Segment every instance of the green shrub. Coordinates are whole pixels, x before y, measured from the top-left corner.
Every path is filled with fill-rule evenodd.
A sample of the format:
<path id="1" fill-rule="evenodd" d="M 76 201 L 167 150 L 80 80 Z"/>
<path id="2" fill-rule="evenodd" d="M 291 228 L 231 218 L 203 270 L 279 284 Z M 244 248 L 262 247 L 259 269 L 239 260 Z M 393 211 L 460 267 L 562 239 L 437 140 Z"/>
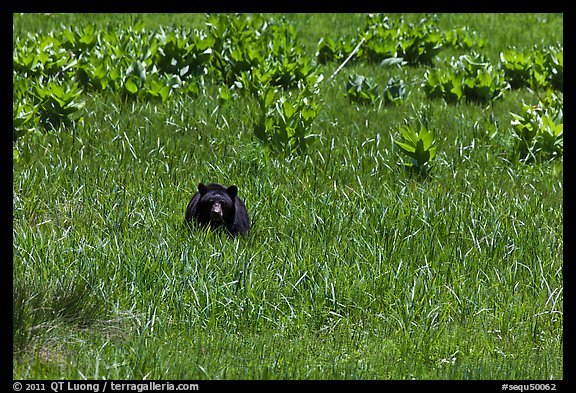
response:
<path id="1" fill-rule="evenodd" d="M 410 173 L 415 173 L 422 177 L 426 177 L 432 168 L 430 162 L 436 155 L 436 147 L 434 144 L 434 133 L 429 131 L 423 124 L 418 131 L 412 126 L 407 124 L 400 127 L 400 132 L 402 137 L 402 141 L 394 140 L 394 143 L 399 147 L 401 152 L 410 158 L 410 162 L 399 164 L 406 167 Z"/>
<path id="2" fill-rule="evenodd" d="M 277 98 L 278 89 L 270 88 L 264 90 L 259 102 L 261 110 L 260 116 L 254 124 L 255 135 L 268 147 L 273 151 L 285 154 L 303 154 L 316 139 L 316 135 L 311 132 L 311 127 L 321 108 L 317 96 L 317 92 L 305 87 L 296 94 L 290 91 L 282 94 Z"/>
<path id="3" fill-rule="evenodd" d="M 430 69 L 425 72 L 425 80 L 422 86 L 427 95 L 431 98 L 442 98 L 450 103 L 454 103 L 464 99 L 469 102 L 488 103 L 502 97 L 504 92 L 509 89 L 509 85 L 506 81 L 502 72 L 490 64 L 484 56 L 473 52 L 469 55 L 462 55 L 457 60 L 453 59 L 447 66 L 449 68 L 435 69 Z"/>
<path id="4" fill-rule="evenodd" d="M 561 158 L 563 154 L 563 99 L 562 94 L 556 94 L 549 91 L 545 97 L 536 105 L 531 105 L 523 104 L 522 110 L 522 114 L 511 113 L 512 118 L 511 122 L 514 132 L 513 136 L 516 140 L 515 147 L 516 152 L 522 160 L 529 161 L 538 161 L 556 158 Z"/>
<path id="5" fill-rule="evenodd" d="M 378 90 L 379 86 L 373 79 L 357 74 L 350 74 L 346 86 L 346 95 L 351 101 L 361 103 L 373 103 L 379 96 Z"/>

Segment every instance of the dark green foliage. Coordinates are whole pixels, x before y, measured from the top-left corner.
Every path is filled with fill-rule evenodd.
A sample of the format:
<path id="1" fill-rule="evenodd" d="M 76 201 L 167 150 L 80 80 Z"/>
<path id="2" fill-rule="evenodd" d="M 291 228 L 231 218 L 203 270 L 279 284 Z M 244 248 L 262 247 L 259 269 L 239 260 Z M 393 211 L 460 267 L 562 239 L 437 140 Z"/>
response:
<path id="1" fill-rule="evenodd" d="M 399 46 L 398 34 L 393 22 L 390 22 L 389 18 L 380 14 L 369 15 L 365 27 L 359 31 L 358 43 L 362 37 L 365 41 L 356 56 L 357 59 L 372 63 L 379 63 L 386 59 L 398 57 L 398 44 Z M 352 47 L 356 46 L 355 42 Z"/>
<path id="2" fill-rule="evenodd" d="M 255 135 L 273 151 L 288 154 L 296 153 L 301 154 L 305 153 L 310 146 L 318 136 L 310 132 L 312 124 L 319 113 L 321 107 L 317 100 L 317 92 L 307 88 L 303 89 L 297 94 L 290 92 L 276 97 L 278 90 L 272 88 L 264 90 L 259 102 L 261 114 L 258 120 L 254 125 Z"/>
<path id="3" fill-rule="evenodd" d="M 471 30 L 469 27 L 465 26 L 464 27 L 460 27 L 447 31 L 443 35 L 443 44 L 454 48 L 463 50 L 467 51 L 472 50 L 484 48 L 486 41 L 478 36 L 476 32 Z"/>
<path id="4" fill-rule="evenodd" d="M 414 65 L 418 64 L 427 65 L 431 65 L 435 57 L 441 50 L 443 43 L 443 38 L 432 20 L 424 19 L 416 23 L 401 24 L 399 36 L 398 55 L 409 63 Z"/>
<path id="5" fill-rule="evenodd" d="M 551 86 L 558 91 L 563 92 L 563 47 L 559 46 L 554 46 L 552 47 L 548 47 L 545 51 L 545 69 L 548 71 L 546 76 L 546 80 L 550 82 Z"/>
<path id="6" fill-rule="evenodd" d="M 562 157 L 563 151 L 563 97 L 548 91 L 548 94 L 536 105 L 531 105 L 523 104 L 522 109 L 522 114 L 511 113 L 512 117 L 511 124 L 514 131 L 515 144 L 516 152 L 521 159 L 528 161 L 539 161 L 553 158 Z"/>
<path id="7" fill-rule="evenodd" d="M 324 64 L 331 62 L 337 61 L 342 59 L 343 55 L 340 51 L 339 47 L 331 37 L 327 36 L 321 38 L 317 45 L 317 50 L 315 54 L 319 63 Z"/>
<path id="8" fill-rule="evenodd" d="M 388 82 L 384 90 L 383 94 L 384 102 L 388 104 L 400 105 L 406 95 L 406 87 L 404 81 L 398 77 L 391 77 Z"/>
<path id="9" fill-rule="evenodd" d="M 379 63 L 390 58 L 402 58 L 410 65 L 431 65 L 433 60 L 442 48 L 443 39 L 434 23 L 426 18 L 417 23 L 406 22 L 402 19 L 393 19 L 381 14 L 369 14 L 363 27 L 358 29 L 358 35 L 351 40 L 341 39 L 337 41 L 330 37 L 324 37 L 318 42 L 316 54 L 321 65 L 331 61 L 337 61 L 349 56 L 357 45 L 362 42 L 361 46 L 354 58 L 358 61 L 365 61 L 371 63 Z"/>
<path id="10" fill-rule="evenodd" d="M 551 46 L 542 48 L 540 45 L 529 50 L 521 51 L 514 48 L 508 48 L 500 53 L 501 66 L 512 88 L 529 87 L 533 89 L 543 89 L 552 88 L 559 91 L 563 91 L 563 48 Z"/>
<path id="11" fill-rule="evenodd" d="M 398 77 L 391 77 L 384 88 L 380 88 L 379 84 L 372 79 L 358 74 L 350 74 L 346 86 L 346 95 L 350 101 L 363 104 L 374 104 L 381 101 L 387 104 L 401 105 L 406 94 L 405 82 Z"/>
<path id="12" fill-rule="evenodd" d="M 74 26 L 67 29 L 63 30 L 62 35 L 63 33 L 62 47 L 73 53 L 78 57 L 86 52 L 90 51 L 97 43 L 99 39 L 99 34 L 93 23 L 89 23 L 84 26 Z"/>
<path id="13" fill-rule="evenodd" d="M 69 126 L 73 123 L 71 115 L 81 109 L 84 105 L 84 101 L 80 101 L 82 90 L 74 83 L 63 85 L 58 84 L 54 81 L 50 81 L 44 86 L 35 83 L 34 88 L 35 92 L 33 93 L 40 117 L 43 124 L 46 129 L 58 129 L 62 126 Z"/>
<path id="14" fill-rule="evenodd" d="M 365 103 L 373 103 L 379 96 L 378 90 L 379 86 L 376 82 L 364 76 L 356 74 L 352 74 L 348 76 L 348 81 L 346 85 L 346 94 L 349 99 L 354 102 Z"/>
<path id="15" fill-rule="evenodd" d="M 522 52 L 518 52 L 512 49 L 508 49 L 500 53 L 501 60 L 504 71 L 512 88 L 517 88 L 525 86 L 529 86 L 532 73 L 532 64 L 531 59 Z"/>
<path id="16" fill-rule="evenodd" d="M 204 91 L 204 77 L 223 85 L 220 89 L 223 100 L 231 99 L 234 90 L 242 91 L 260 101 L 260 114 L 254 117 L 255 135 L 268 146 L 273 145 L 277 151 L 303 152 L 316 139 L 311 127 L 320 107 L 311 92 L 316 91 L 323 78 L 318 66 L 306 56 L 293 26 L 284 20 L 267 19 L 259 15 L 246 16 L 215 14 L 205 16 L 205 28 L 163 27 L 156 31 L 147 31 L 142 21 L 137 19 L 128 29 L 96 29 L 92 24 L 70 27 L 58 33 L 32 35 L 15 41 L 14 59 L 14 86 L 20 86 L 31 77 L 34 82 L 33 97 L 28 89 L 15 88 L 13 140 L 17 139 L 40 125 L 45 129 L 55 129 L 72 124 L 82 106 L 81 95 L 85 90 L 102 94 L 109 91 L 128 100 L 156 100 L 164 102 L 179 94 L 197 97 Z M 353 60 L 384 65 L 419 64 L 429 66 L 425 71 L 423 89 L 430 98 L 442 98 L 450 104 L 463 100 L 486 104 L 500 98 L 510 85 L 515 88 L 526 86 L 541 88 L 548 86 L 561 91 L 563 84 L 563 52 L 560 46 L 535 49 L 526 53 L 511 49 L 501 52 L 501 68 L 493 66 L 484 55 L 474 52 L 434 67 L 433 60 L 445 45 L 457 49 L 481 48 L 485 42 L 467 28 L 457 28 L 442 34 L 436 26 L 437 18 L 425 18 L 416 23 L 377 14 L 369 14 L 354 38 L 325 36 L 318 42 L 316 54 L 319 63 L 342 61 L 357 49 Z M 349 74 L 345 92 L 351 101 L 362 103 L 402 104 L 405 96 L 405 83 L 398 77 L 392 77 L 383 89 L 375 81 L 360 75 Z M 278 105 L 262 105 L 261 93 L 270 91 L 276 86 L 284 101 Z M 296 115 L 289 116 L 283 111 L 284 107 L 294 108 Z M 75 78 L 77 85 L 69 84 Z"/>
<path id="17" fill-rule="evenodd" d="M 116 32 L 112 29 L 97 32 L 93 25 L 64 29 L 59 36 L 31 36 L 16 43 L 14 52 L 15 84 L 24 78 L 34 77 L 36 81 L 36 92 L 42 102 L 38 110 L 25 104 L 27 91 L 17 89 L 22 104 L 14 108 L 14 140 L 25 134 L 34 116 L 42 116 L 41 122 L 55 129 L 62 125 L 70 125 L 70 115 L 82 107 L 63 94 L 62 90 L 75 100 L 84 89 L 101 93 L 110 90 L 128 100 L 168 100 L 170 95 L 182 89 L 185 94 L 200 95 L 198 80 L 205 75 L 229 86 L 242 85 L 247 75 L 256 72 L 261 77 L 259 82 L 286 89 L 312 87 L 321 80 L 321 75 L 314 64 L 309 61 L 298 41 L 294 27 L 282 21 L 269 21 L 260 16 L 246 17 L 214 14 L 206 17 L 206 29 L 162 28 L 155 32 L 146 31 L 141 21 L 126 29 Z M 312 118 L 309 108 L 307 113 L 300 116 L 305 120 L 293 132 L 310 141 L 308 127 Z M 76 78 L 79 86 L 69 91 L 59 85 L 68 81 L 72 75 Z M 297 103 L 297 108 L 308 108 L 309 103 Z M 292 139 L 290 126 L 286 126 L 288 140 Z M 247 90 L 255 94 L 258 88 Z M 296 99 L 305 96 L 297 93 Z M 295 150 L 301 151 L 303 144 Z M 47 77 L 52 77 L 47 85 Z"/>
<path id="18" fill-rule="evenodd" d="M 22 79 L 15 82 L 13 86 L 14 97 L 13 104 L 13 140 L 15 141 L 20 137 L 31 131 L 35 130 L 37 127 L 39 122 L 38 107 L 34 102 L 34 97 L 26 93 L 28 87 L 25 80 Z"/>
<path id="19" fill-rule="evenodd" d="M 436 155 L 436 147 L 434 144 L 434 133 L 422 125 L 419 130 L 407 124 L 400 127 L 400 132 L 402 137 L 402 141 L 394 140 L 394 143 L 402 150 L 400 151 L 411 159 L 409 163 L 403 163 L 410 173 L 415 173 L 421 178 L 425 178 L 432 168 L 430 162 Z"/>
<path id="20" fill-rule="evenodd" d="M 213 55 L 213 48 L 216 38 L 202 31 L 186 29 L 186 28 L 177 29 L 173 27 L 169 29 L 160 29 L 160 33 L 156 36 L 158 48 L 156 52 L 156 57 L 155 61 L 158 66 L 159 71 L 169 74 L 176 75 L 183 79 L 191 75 L 200 75 L 206 73 L 208 67 Z"/>
<path id="21" fill-rule="evenodd" d="M 455 103 L 463 99 L 470 102 L 487 103 L 502 97 L 505 90 L 510 89 L 501 72 L 497 70 L 488 62 L 484 56 L 473 52 L 469 55 L 460 56 L 457 60 L 453 59 L 450 63 L 445 65 L 444 68 L 427 70 L 425 74 L 425 81 L 423 85 L 424 90 L 430 98 L 442 98 L 450 103 Z"/>
<path id="22" fill-rule="evenodd" d="M 436 99 L 441 98 L 450 103 L 456 103 L 463 97 L 462 86 L 462 80 L 460 76 L 447 69 L 434 69 L 430 70 L 427 70 L 425 74 L 425 81 L 423 84 L 423 88 L 429 98 Z"/>

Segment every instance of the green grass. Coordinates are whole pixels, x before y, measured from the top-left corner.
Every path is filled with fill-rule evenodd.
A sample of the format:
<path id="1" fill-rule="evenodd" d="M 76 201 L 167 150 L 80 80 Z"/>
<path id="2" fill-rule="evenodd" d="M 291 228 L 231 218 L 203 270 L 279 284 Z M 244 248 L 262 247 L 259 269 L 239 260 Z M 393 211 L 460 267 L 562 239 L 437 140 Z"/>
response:
<path id="1" fill-rule="evenodd" d="M 510 111 L 520 111 L 522 100 L 535 100 L 526 90 L 509 92 L 491 108 L 501 128 L 499 137 L 486 143 L 473 138 L 474 122 L 486 120 L 491 110 L 472 104 L 448 105 L 440 101 L 428 102 L 423 92 L 413 85 L 404 104 L 396 107 L 352 105 L 342 93 L 350 72 L 371 75 L 383 84 L 393 75 L 401 75 L 408 82 L 422 77 L 424 68 L 383 69 L 352 63 L 320 88 L 324 106 L 312 129 L 321 136 L 304 156 L 285 157 L 267 153 L 254 137 L 250 116 L 255 104 L 249 100 L 219 101 L 216 86 L 208 86 L 208 94 L 196 99 L 178 97 L 166 103 L 124 103 L 114 95 L 87 95 L 82 120 L 71 129 L 16 141 L 21 156 L 13 170 L 13 379 L 34 379 L 563 379 L 563 179 L 553 171 L 555 162 L 525 165 L 509 158 L 505 134 L 509 133 Z M 562 42 L 562 15 L 455 14 L 438 16 L 441 30 L 467 24 L 490 43 L 484 52 L 493 60 L 508 43 L 524 46 Z M 186 206 L 199 181 L 237 184 L 253 223 L 249 239 L 235 239 L 204 231 L 189 232 L 181 225 Z M 432 176 L 422 183 L 408 178 L 396 165 L 402 160 L 392 142 L 405 119 L 415 122 L 425 118 L 436 135 L 438 151 Z M 296 26 L 311 57 L 320 36 L 353 34 L 365 15 L 290 14 L 285 17 Z M 57 29 L 60 23 L 127 21 L 130 15 L 14 15 L 14 34 Z M 201 25 L 201 16 L 143 15 L 147 27 L 191 21 Z M 328 64 L 323 72 L 327 78 L 339 64 Z"/>

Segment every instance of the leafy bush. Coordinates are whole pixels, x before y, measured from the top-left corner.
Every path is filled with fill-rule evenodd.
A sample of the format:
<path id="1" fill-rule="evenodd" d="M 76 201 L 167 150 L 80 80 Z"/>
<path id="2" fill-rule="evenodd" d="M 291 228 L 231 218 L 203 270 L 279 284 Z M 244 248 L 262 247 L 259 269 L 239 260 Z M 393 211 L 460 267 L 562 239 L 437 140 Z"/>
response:
<path id="1" fill-rule="evenodd" d="M 269 88 L 263 91 L 259 102 L 261 113 L 254 125 L 255 135 L 267 146 L 273 151 L 285 154 L 301 154 L 306 152 L 308 148 L 316 139 L 316 135 L 311 132 L 311 126 L 321 109 L 317 99 L 317 91 L 305 87 L 297 93 L 288 92 L 277 98 L 278 88 Z"/>
<path id="2" fill-rule="evenodd" d="M 407 124 L 400 127 L 400 131 L 403 141 L 394 140 L 394 143 L 402 150 L 400 151 L 412 160 L 408 163 L 400 163 L 408 169 L 410 173 L 416 173 L 421 177 L 425 177 L 431 169 L 430 161 L 435 157 L 437 148 L 434 145 L 434 136 L 433 132 L 428 130 L 423 124 L 418 131 L 410 125 Z"/>
<path id="3" fill-rule="evenodd" d="M 522 52 L 512 49 L 507 49 L 500 53 L 501 65 L 508 80 L 512 88 L 517 88 L 525 86 L 529 86 L 532 76 L 532 61 L 531 57 Z"/>
<path id="4" fill-rule="evenodd" d="M 16 39 L 13 51 L 13 69 L 19 75 L 36 78 L 40 76 L 49 77 L 66 77 L 68 72 L 77 64 L 76 56 L 70 51 L 63 47 L 60 40 L 51 33 L 47 35 L 30 34 L 24 39 Z"/>
<path id="5" fill-rule="evenodd" d="M 260 69 L 262 74 L 271 74 L 270 83 L 287 88 L 295 87 L 299 81 L 304 81 L 317 71 L 317 67 L 309 62 L 300 44 L 294 27 L 283 21 L 266 20 L 261 16 L 252 16 L 243 18 L 227 15 L 209 15 L 207 24 L 209 28 L 208 35 L 214 39 L 213 50 L 213 72 L 228 85 L 232 85 L 244 73 L 256 68 Z"/>
<path id="6" fill-rule="evenodd" d="M 442 98 L 451 103 L 457 102 L 463 99 L 470 101 L 482 103 L 487 103 L 502 97 L 504 91 L 509 89 L 509 85 L 504 78 L 504 75 L 492 66 L 483 55 L 473 53 L 470 55 L 462 55 L 456 60 L 453 58 L 449 65 L 449 68 L 427 70 L 425 74 L 425 80 L 422 86 L 427 94 L 430 98 Z"/>
<path id="7" fill-rule="evenodd" d="M 384 90 L 383 95 L 383 99 L 386 104 L 392 104 L 397 105 L 403 102 L 403 100 L 406 94 L 406 88 L 405 84 L 403 80 L 397 77 L 391 77 L 388 82 Z"/>
<path id="8" fill-rule="evenodd" d="M 323 78 L 320 68 L 307 57 L 294 27 L 283 19 L 264 18 L 261 14 L 247 16 L 214 14 L 206 16 L 205 28 L 192 30 L 185 27 L 163 27 L 155 31 L 147 31 L 141 21 L 119 28 L 112 26 L 100 31 L 92 24 L 65 28 L 60 31 L 15 38 L 13 53 L 14 84 L 13 139 L 17 139 L 31 130 L 54 129 L 72 124 L 83 106 L 82 95 L 88 91 L 117 94 L 125 99 L 145 101 L 152 100 L 169 101 L 173 95 L 182 94 L 197 97 L 203 93 L 205 80 L 218 84 L 221 98 L 228 99 L 232 90 L 239 89 L 261 104 L 254 120 L 256 137 L 275 150 L 303 153 L 314 139 L 311 124 L 320 111 L 316 91 Z M 558 45 L 520 52 L 512 48 L 502 52 L 499 66 L 492 66 L 483 55 L 474 52 L 452 59 L 446 64 L 426 69 L 423 87 L 429 98 L 441 98 L 450 103 L 465 101 L 489 103 L 499 98 L 510 87 L 552 88 L 563 91 L 563 48 Z M 357 50 L 353 59 L 383 65 L 403 63 L 432 66 L 433 60 L 442 48 L 448 46 L 459 49 L 481 48 L 485 42 L 467 28 L 456 28 L 443 34 L 437 29 L 435 17 L 422 19 L 419 23 L 408 23 L 401 18 L 393 19 L 381 14 L 368 14 L 365 23 L 353 38 L 324 36 L 317 44 L 316 57 L 318 62 L 341 61 Z M 394 76 L 382 89 L 375 80 L 351 73 L 346 84 L 346 94 L 351 101 L 367 104 L 377 101 L 395 105 L 403 102 L 406 92 L 405 82 Z M 535 149 L 552 150 L 544 136 L 531 136 L 528 125 L 537 117 L 526 111 L 515 126 L 521 141 L 518 148 L 524 156 Z M 543 123 L 550 124 L 544 115 L 539 117 Z M 558 137 L 558 128 L 550 134 Z"/>
<path id="9" fill-rule="evenodd" d="M 522 114 L 511 113 L 512 118 L 511 122 L 514 132 L 513 136 L 516 141 L 515 146 L 515 150 L 521 159 L 527 161 L 542 161 L 540 160 L 562 157 L 563 151 L 563 97 L 549 91 L 545 97 L 538 104 L 534 106 L 523 104 L 522 110 Z"/>
<path id="10" fill-rule="evenodd" d="M 398 33 L 393 24 L 388 17 L 378 14 L 372 14 L 368 16 L 365 27 L 359 32 L 358 36 L 352 46 L 355 47 L 362 38 L 366 41 L 357 53 L 356 57 L 370 63 L 379 63 L 386 59 L 398 57 L 397 47 L 399 43 Z"/>
<path id="11" fill-rule="evenodd" d="M 553 88 L 563 93 L 563 48 L 559 46 L 552 46 L 545 49 L 546 69 L 548 70 L 547 79 L 552 87 Z"/>
<path id="12" fill-rule="evenodd" d="M 435 69 L 427 70 L 424 76 L 425 80 L 422 86 L 428 97 L 433 99 L 442 98 L 449 103 L 456 103 L 463 97 L 462 86 L 462 78 L 457 74 L 450 70 L 443 68 L 445 69 Z"/>
<path id="13" fill-rule="evenodd" d="M 320 39 L 317 45 L 317 49 L 315 55 L 317 59 L 320 64 L 325 64 L 329 62 L 338 61 L 344 57 L 344 55 L 341 50 L 342 44 L 337 44 L 330 36 L 325 36 Z"/>
<path id="14" fill-rule="evenodd" d="M 185 28 L 178 29 L 173 27 L 169 29 L 160 28 L 160 32 L 156 37 L 158 47 L 155 56 L 155 62 L 158 66 L 159 71 L 184 78 L 190 75 L 201 75 L 207 73 L 207 68 L 213 57 L 213 47 L 216 40 L 215 37 L 207 35 L 204 31 L 192 30 Z"/>
<path id="15" fill-rule="evenodd" d="M 404 59 L 410 64 L 418 64 L 431 65 L 434 58 L 442 48 L 443 42 L 442 36 L 432 21 L 425 18 L 415 24 L 411 23 L 405 24 L 401 24 L 400 29 L 398 51 L 398 56 Z"/>
<path id="16" fill-rule="evenodd" d="M 132 100 L 166 100 L 177 91 L 197 97 L 203 90 L 204 76 L 227 86 L 225 90 L 246 85 L 249 94 L 257 94 L 264 85 L 277 86 L 285 90 L 308 86 L 313 89 L 322 78 L 317 66 L 308 60 L 292 25 L 272 19 L 266 20 L 261 16 L 238 17 L 237 15 L 215 14 L 206 16 L 206 30 L 193 30 L 183 27 L 161 28 L 157 31 L 146 31 L 141 20 L 123 29 L 110 28 L 100 32 L 92 25 L 70 27 L 58 33 L 30 35 L 24 39 L 16 39 L 13 55 L 15 84 L 30 78 L 35 87 L 35 99 L 25 89 L 15 90 L 13 117 L 15 121 L 13 136 L 15 140 L 39 122 L 52 128 L 71 124 L 72 114 L 83 107 L 79 98 L 84 91 L 111 92 Z M 297 94 L 303 105 L 295 104 L 295 108 L 304 110 L 303 127 L 307 130 L 310 110 L 305 102 L 313 96 Z M 279 108 L 288 108 L 291 99 L 287 98 Z M 289 136 L 293 126 L 288 122 L 284 129 Z M 257 83 L 248 81 L 255 73 L 259 74 Z M 299 142 L 297 151 L 306 145 Z M 295 127 L 296 133 L 301 132 L 301 128 Z"/>
<path id="17" fill-rule="evenodd" d="M 36 128 L 38 118 L 37 115 L 37 107 L 35 106 L 25 98 L 21 99 L 23 100 L 13 101 L 13 141 L 16 141 L 20 137 L 24 135 L 28 132 Z"/>
<path id="18" fill-rule="evenodd" d="M 361 103 L 371 103 L 375 101 L 379 96 L 378 90 L 379 86 L 374 80 L 358 74 L 350 74 L 346 86 L 346 95 L 351 101 Z"/>
<path id="19" fill-rule="evenodd" d="M 476 32 L 472 31 L 466 26 L 460 27 L 447 31 L 443 35 L 443 44 L 446 46 L 450 46 L 456 49 L 459 49 L 467 51 L 475 49 L 480 49 L 484 47 L 486 42 L 484 39 L 478 37 Z"/>
<path id="20" fill-rule="evenodd" d="M 95 47 L 99 40 L 99 34 L 93 24 L 88 24 L 84 26 L 77 26 L 67 29 L 62 32 L 63 36 L 62 46 L 66 49 L 72 52 L 77 56 L 89 51 Z"/>
<path id="21" fill-rule="evenodd" d="M 500 53 L 501 66 L 512 88 L 529 87 L 533 89 L 541 89 L 552 88 L 563 92 L 563 49 L 558 46 L 552 46 L 543 48 L 537 47 L 524 51 L 517 50 L 516 48 L 510 48 L 506 49 Z"/>
<path id="22" fill-rule="evenodd" d="M 351 40 L 341 39 L 337 41 L 330 37 L 326 36 L 320 39 L 317 46 L 316 56 L 321 64 L 331 61 L 338 61 L 349 56 L 356 47 L 362 42 L 360 49 L 356 52 L 354 59 L 370 63 L 380 63 L 391 58 L 401 58 L 411 65 L 431 65 L 434 58 L 442 48 L 444 40 L 442 35 L 436 26 L 433 19 L 424 18 L 417 23 L 406 22 L 401 18 L 397 20 L 393 20 L 382 14 L 369 14 L 363 27 L 358 30 L 358 35 Z"/>
<path id="23" fill-rule="evenodd" d="M 374 103 L 378 100 L 382 100 L 385 104 L 392 104 L 399 105 L 403 100 L 406 93 L 405 85 L 404 81 L 397 77 L 391 77 L 386 85 L 381 91 L 380 86 L 373 79 L 357 74 L 350 74 L 346 86 L 346 95 L 351 101 L 366 104 Z"/>

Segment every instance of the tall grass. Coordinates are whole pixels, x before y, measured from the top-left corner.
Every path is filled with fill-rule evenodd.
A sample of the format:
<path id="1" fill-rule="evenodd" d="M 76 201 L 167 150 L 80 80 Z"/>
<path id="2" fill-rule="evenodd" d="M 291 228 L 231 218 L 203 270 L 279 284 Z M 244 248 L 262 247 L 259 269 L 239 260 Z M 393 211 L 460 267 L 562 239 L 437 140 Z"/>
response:
<path id="1" fill-rule="evenodd" d="M 563 355 L 563 182 L 550 163 L 526 165 L 510 160 L 502 139 L 482 143 L 471 131 L 476 120 L 489 116 L 483 107 L 470 104 L 454 106 L 428 101 L 416 87 L 401 107 L 354 106 L 341 94 L 349 71 L 370 72 L 358 63 L 322 86 L 323 109 L 315 125 L 321 137 L 306 155 L 286 157 L 267 153 L 254 138 L 250 114 L 254 104 L 240 100 L 220 101 L 216 92 L 194 100 L 179 98 L 167 103 L 124 103 L 114 96 L 89 96 L 83 120 L 72 130 L 47 134 L 44 139 L 23 138 L 19 143 L 21 161 L 13 168 L 13 378 L 18 379 L 413 379 L 563 379 Z M 185 208 L 199 181 L 238 185 L 253 223 L 249 239 L 235 239 L 208 231 L 188 231 L 182 224 Z M 409 179 L 397 164 L 401 159 L 392 142 L 404 120 L 426 120 L 437 136 L 438 152 L 432 178 L 424 182 Z M 465 22 L 489 37 L 495 52 L 515 30 L 510 21 L 534 20 L 534 15 L 439 15 L 439 24 Z M 311 37 L 323 35 L 322 25 L 337 29 L 334 19 L 355 21 L 359 15 L 287 15 L 301 32 L 312 25 Z M 545 14 L 547 37 L 530 28 L 525 44 L 561 40 L 562 26 L 553 23 L 558 17 Z M 509 112 L 527 92 L 512 92 L 492 108 L 503 130 L 509 122 Z M 14 16 L 15 33 L 50 25 L 38 15 Z M 387 80 L 392 70 L 370 70 L 378 80 Z M 421 77 L 422 69 L 402 69 L 408 79 Z M 480 21 L 490 21 L 492 28 L 482 28 Z"/>

